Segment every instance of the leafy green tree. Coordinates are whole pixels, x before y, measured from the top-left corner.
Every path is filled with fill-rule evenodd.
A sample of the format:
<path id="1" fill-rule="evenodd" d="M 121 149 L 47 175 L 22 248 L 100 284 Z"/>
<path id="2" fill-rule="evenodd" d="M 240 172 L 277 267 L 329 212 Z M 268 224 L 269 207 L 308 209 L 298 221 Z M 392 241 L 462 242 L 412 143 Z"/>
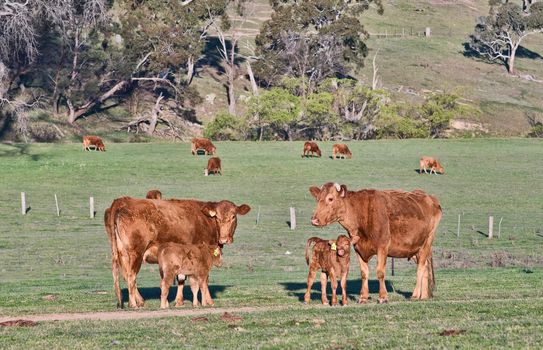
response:
<path id="1" fill-rule="evenodd" d="M 313 92 L 322 80 L 339 75 L 346 75 L 352 70 L 362 66 L 367 52 L 365 41 L 369 36 L 360 21 L 360 15 L 373 4 L 382 12 L 383 8 L 380 0 L 349 0 L 345 1 L 327 0 L 309 0 L 305 1 L 287 0 L 277 0 L 271 2 L 274 12 L 271 19 L 263 24 L 259 34 L 256 38 L 257 54 L 260 58 L 255 65 L 255 75 L 262 81 L 268 84 L 277 85 L 283 77 L 288 76 L 300 78 L 302 83 L 302 98 Z"/>
<path id="2" fill-rule="evenodd" d="M 515 69 L 515 60 L 517 51 L 522 42 L 526 37 L 543 32 L 543 2 L 537 2 L 533 3 L 529 6 L 526 5 L 524 10 L 517 4 L 508 1 L 504 2 L 497 0 L 489 0 L 491 6 L 489 16 L 479 18 L 479 22 L 476 26 L 474 32 L 470 37 L 469 47 L 476 52 L 482 57 L 490 61 L 501 61 L 506 66 L 509 73 L 514 75 Z"/>
<path id="3" fill-rule="evenodd" d="M 244 120 L 225 112 L 223 112 L 218 114 L 213 121 L 206 125 L 204 132 L 204 136 L 216 140 L 239 140 L 245 138 L 246 125 Z"/>
<path id="4" fill-rule="evenodd" d="M 292 94 L 288 91 L 282 88 L 272 88 L 257 96 L 253 96 L 249 102 L 249 112 L 252 118 L 251 124 L 258 129 L 260 141 L 264 138 L 265 130 L 268 127 L 273 134 L 280 134 L 283 139 L 288 140 L 292 140 L 296 125 L 300 117 L 300 98 Z"/>

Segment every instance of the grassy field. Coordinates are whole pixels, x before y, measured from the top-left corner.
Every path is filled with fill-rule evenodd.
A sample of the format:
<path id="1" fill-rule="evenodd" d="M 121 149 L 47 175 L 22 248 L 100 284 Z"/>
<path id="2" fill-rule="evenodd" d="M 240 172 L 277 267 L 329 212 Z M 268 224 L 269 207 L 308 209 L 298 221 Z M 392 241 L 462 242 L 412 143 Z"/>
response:
<path id="1" fill-rule="evenodd" d="M 222 320 L 219 315 L 208 315 L 208 322 L 195 322 L 189 317 L 168 317 L 148 320 L 43 322 L 32 328 L 0 328 L 0 348 L 66 348 L 83 347 L 102 348 L 114 345 L 135 348 L 175 347 L 310 348 L 320 345 L 326 348 L 454 348 L 537 348 L 543 341 L 543 185 L 543 141 L 527 139 L 480 139 L 472 140 L 421 140 L 350 142 L 353 160 L 330 160 L 332 143 L 320 142 L 323 158 L 301 159 L 302 142 L 252 143 L 218 142 L 218 155 L 223 161 L 223 176 L 202 176 L 207 156 L 191 156 L 189 143 L 107 144 L 107 153 L 83 152 L 80 144 L 0 145 L 0 222 L 0 316 L 115 310 L 110 264 L 110 250 L 102 223 L 103 212 L 114 198 L 125 195 L 141 197 L 151 188 L 160 188 L 166 198 L 230 199 L 237 204 L 247 203 L 254 209 L 239 221 L 234 244 L 226 248 L 224 267 L 213 270 L 209 280 L 217 308 L 249 306 L 270 307 L 254 313 L 238 313 L 243 319 L 231 324 Z M 315 285 L 312 306 L 301 305 L 307 273 L 303 254 L 306 239 L 314 235 L 332 238 L 345 231 L 337 224 L 320 230 L 308 223 L 315 205 L 307 187 L 330 181 L 345 183 L 350 189 L 379 188 L 423 189 L 441 199 L 444 214 L 434 246 L 437 286 L 435 298 L 428 302 L 412 302 L 408 300 L 415 283 L 414 263 L 396 259 L 395 276 L 387 275 L 390 304 L 376 305 L 377 287 L 373 263 L 370 274 L 371 303 L 363 306 L 354 305 L 361 284 L 357 264 L 353 258 L 348 286 L 351 306 L 334 308 L 318 306 L 319 286 Z M 137 279 L 148 310 L 159 309 L 159 279 L 157 265 L 144 265 Z M 418 157 L 423 154 L 437 156 L 445 165 L 446 175 L 418 175 Z M 20 214 L 20 192 L 25 191 L 31 208 L 26 217 Z M 290 206 L 296 207 L 298 227 L 293 231 L 288 228 Z M 98 217 L 89 219 L 88 196 L 95 196 Z M 494 240 L 487 239 L 489 214 L 495 216 Z M 440 336 L 441 331 L 454 329 L 462 333 L 455 336 Z M 62 216 L 56 217 L 54 195 L 58 196 Z M 461 221 L 459 238 L 457 232 L 458 215 Z M 503 217 L 499 238 L 497 225 Z"/>

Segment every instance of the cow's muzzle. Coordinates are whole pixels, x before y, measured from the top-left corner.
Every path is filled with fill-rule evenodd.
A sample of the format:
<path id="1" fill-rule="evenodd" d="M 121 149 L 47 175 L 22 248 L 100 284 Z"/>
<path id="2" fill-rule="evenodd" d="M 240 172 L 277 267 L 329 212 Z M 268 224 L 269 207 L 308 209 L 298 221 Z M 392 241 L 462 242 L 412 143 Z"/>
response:
<path id="1" fill-rule="evenodd" d="M 313 217 L 311 220 L 311 224 L 315 226 L 323 226 L 317 218 Z"/>
<path id="2" fill-rule="evenodd" d="M 226 239 L 220 239 L 219 242 L 220 245 L 228 244 L 232 244 L 233 242 L 233 238 L 230 238 Z"/>

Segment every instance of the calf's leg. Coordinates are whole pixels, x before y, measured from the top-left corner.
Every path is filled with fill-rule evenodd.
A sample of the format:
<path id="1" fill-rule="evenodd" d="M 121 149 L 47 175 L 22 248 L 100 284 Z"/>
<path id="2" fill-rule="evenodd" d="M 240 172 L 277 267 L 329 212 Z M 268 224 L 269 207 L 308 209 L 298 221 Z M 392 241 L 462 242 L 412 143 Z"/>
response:
<path id="1" fill-rule="evenodd" d="M 340 283 L 342 291 L 342 304 L 344 307 L 347 303 L 346 283 L 348 273 L 347 271 L 347 273 L 343 273 L 341 277 Z M 348 271 L 348 268 L 347 269 Z"/>
<path id="2" fill-rule="evenodd" d="M 327 275 L 325 272 L 321 272 L 321 278 L 320 276 L 321 286 L 321 300 L 323 305 L 327 305 L 329 302 L 327 297 L 327 293 L 326 289 L 327 285 Z"/>
<path id="3" fill-rule="evenodd" d="M 192 276 L 189 282 L 190 282 L 190 287 L 193 294 L 193 307 L 197 307 L 199 306 L 198 297 L 198 292 L 200 288 L 200 285 L 198 279 L 193 276 Z"/>
<path id="4" fill-rule="evenodd" d="M 186 279 L 186 276 L 182 275 L 177 275 L 178 286 L 175 301 L 175 307 L 180 307 L 184 306 L 184 300 L 183 291 Z"/>
<path id="5" fill-rule="evenodd" d="M 166 309 L 169 307 L 168 298 L 170 284 L 174 275 L 169 271 L 165 272 L 167 273 L 163 273 L 160 286 L 161 290 L 161 307 L 162 309 Z"/>
<path id="6" fill-rule="evenodd" d="M 316 269 L 314 269 L 310 267 L 310 268 L 307 280 L 307 290 L 304 296 L 304 303 L 308 304 L 310 301 L 310 297 L 311 289 L 315 279 L 316 273 Z"/>
<path id="7" fill-rule="evenodd" d="M 332 294 L 331 305 L 333 306 L 337 305 L 337 281 L 336 277 L 335 272 L 334 270 L 331 270 L 329 274 L 332 292 Z"/>

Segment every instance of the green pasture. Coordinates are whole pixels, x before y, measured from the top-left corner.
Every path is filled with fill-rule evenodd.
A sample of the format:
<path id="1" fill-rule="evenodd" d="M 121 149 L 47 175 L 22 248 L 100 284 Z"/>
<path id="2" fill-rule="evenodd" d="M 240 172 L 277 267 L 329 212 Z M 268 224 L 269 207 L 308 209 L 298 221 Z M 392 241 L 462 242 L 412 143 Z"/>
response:
<path id="1" fill-rule="evenodd" d="M 353 153 L 352 160 L 331 160 L 332 142 L 320 142 L 323 158 L 301 158 L 302 142 L 217 142 L 218 155 L 223 161 L 223 176 L 202 176 L 208 157 L 191 155 L 189 143 L 106 144 L 107 152 L 83 152 L 81 144 L 0 145 L 0 317 L 47 313 L 115 311 L 116 304 L 112 286 L 109 245 L 103 226 L 103 213 L 114 198 L 125 195 L 143 197 L 149 189 L 159 188 L 166 198 L 228 199 L 238 204 L 247 203 L 253 210 L 239 219 L 234 244 L 225 248 L 223 268 L 213 270 L 209 280 L 216 307 L 260 306 L 271 309 L 239 315 L 244 319 L 231 324 L 212 314 L 207 322 L 193 322 L 189 316 L 126 321 L 43 322 L 32 328 L 0 328 L 0 348 L 65 348 L 84 347 L 101 348 L 118 345 L 124 348 L 189 347 L 231 348 L 362 348 L 538 348 L 543 341 L 543 141 L 534 139 L 469 139 L 463 140 L 414 140 L 347 142 Z M 321 229 L 310 226 L 310 217 L 316 205 L 307 188 L 330 181 L 346 184 L 349 189 L 374 188 L 422 189 L 440 198 L 444 213 L 434 246 L 437 290 L 433 301 L 413 303 L 408 299 L 415 283 L 414 263 L 396 259 L 394 277 L 387 265 L 388 305 L 376 305 L 377 287 L 373 264 L 370 273 L 370 304 L 354 305 L 360 286 L 358 264 L 353 257 L 348 286 L 351 305 L 333 308 L 319 306 L 320 286 L 315 283 L 312 306 L 303 306 L 300 301 L 305 289 L 307 270 L 304 257 L 305 240 L 312 236 L 332 238 L 345 232 L 337 224 Z M 159 310 L 159 278 L 157 265 L 144 265 L 138 277 L 138 285 L 146 301 L 145 310 Z M 442 161 L 446 175 L 418 175 L 418 157 L 431 154 Z M 30 209 L 26 215 L 21 215 L 20 193 L 25 191 Z M 289 229 L 289 207 L 296 207 L 297 229 Z M 97 218 L 89 218 L 89 196 L 95 197 Z M 488 239 L 488 215 L 494 216 L 494 239 Z M 442 330 L 461 330 L 459 335 L 439 336 Z M 58 199 L 62 215 L 56 216 L 54 194 Z M 126 297 L 125 281 L 121 284 Z"/>

